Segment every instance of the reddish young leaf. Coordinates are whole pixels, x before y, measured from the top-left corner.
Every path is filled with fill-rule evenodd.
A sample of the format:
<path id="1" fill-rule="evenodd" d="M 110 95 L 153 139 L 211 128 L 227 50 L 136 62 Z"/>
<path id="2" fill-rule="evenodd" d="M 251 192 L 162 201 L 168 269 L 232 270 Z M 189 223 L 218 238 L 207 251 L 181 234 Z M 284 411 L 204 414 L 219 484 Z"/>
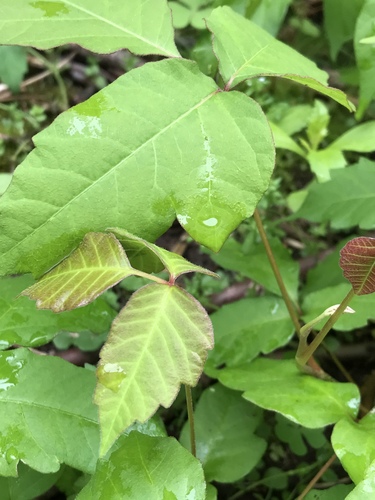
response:
<path id="1" fill-rule="evenodd" d="M 347 278 L 352 285 L 354 292 L 359 295 L 369 294 L 375 292 L 375 238 L 365 237 L 358 237 L 348 242 L 343 248 L 340 253 L 340 267 L 342 268 L 345 278 Z"/>

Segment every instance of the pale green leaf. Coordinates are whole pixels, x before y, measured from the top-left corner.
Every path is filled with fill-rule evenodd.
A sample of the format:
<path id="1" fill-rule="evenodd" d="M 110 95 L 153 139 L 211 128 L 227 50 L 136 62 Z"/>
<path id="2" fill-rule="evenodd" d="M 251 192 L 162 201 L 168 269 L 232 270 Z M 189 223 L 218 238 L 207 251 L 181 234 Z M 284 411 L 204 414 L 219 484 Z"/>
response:
<path id="1" fill-rule="evenodd" d="M 1 380 L 0 391 L 0 425 L 1 429 L 0 444 L 0 476 L 16 476 L 19 461 L 42 473 L 50 473 L 58 471 L 61 463 L 65 463 L 73 467 L 88 473 L 94 472 L 99 450 L 99 431 L 96 406 L 91 402 L 95 383 L 95 376 L 93 372 L 75 366 L 57 357 L 38 355 L 21 348 L 14 350 L 0 353 L 0 376 Z"/>
<path id="2" fill-rule="evenodd" d="M 174 1 L 168 2 L 172 13 L 173 25 L 176 29 L 183 29 L 189 25 L 190 17 L 191 13 L 189 9 L 183 5 Z"/>
<path id="3" fill-rule="evenodd" d="M 220 382 L 229 388 L 244 391 L 243 397 L 262 408 L 278 412 L 294 422 L 309 428 L 319 428 L 336 422 L 347 416 L 355 419 L 359 407 L 360 399 L 359 391 L 356 385 L 348 383 L 343 383 L 324 381 L 302 373 L 297 367 L 294 360 L 277 360 L 258 358 L 250 364 L 242 365 L 232 368 L 224 369 L 219 378 Z"/>
<path id="4" fill-rule="evenodd" d="M 357 225 L 363 229 L 373 229 L 375 226 L 375 163 L 362 159 L 359 163 L 344 169 L 334 170 L 331 173 L 331 180 L 325 183 L 312 185 L 308 195 L 300 210 L 296 213 L 296 217 L 305 218 L 313 222 L 329 222 L 334 229 L 338 229 L 349 228 Z"/>
<path id="5" fill-rule="evenodd" d="M 270 122 L 270 124 L 276 148 L 286 149 L 295 153 L 303 157 L 307 156 L 304 151 L 284 130 L 274 123 Z"/>
<path id="6" fill-rule="evenodd" d="M 348 500 L 367 500 L 370 498 L 375 496 L 375 460 L 368 468 L 365 474 L 365 477 L 354 489 L 346 498 Z"/>
<path id="7" fill-rule="evenodd" d="M 206 486 L 206 496 L 205 500 L 217 500 L 217 490 L 212 484 L 208 483 Z"/>
<path id="8" fill-rule="evenodd" d="M 307 295 L 304 300 L 302 305 L 303 315 L 304 322 L 309 322 L 331 306 L 340 303 L 351 289 L 351 285 L 346 282 L 338 285 L 325 288 Z M 350 303 L 350 307 L 355 310 L 355 314 L 343 314 L 336 322 L 334 328 L 339 331 L 350 331 L 367 325 L 368 321 L 375 319 L 375 294 L 367 294 L 369 295 L 354 296 Z M 316 328 L 322 327 L 325 321 L 324 320 L 316 325 Z"/>
<path id="9" fill-rule="evenodd" d="M 354 46 L 358 70 L 359 70 L 360 90 L 359 102 L 357 114 L 360 119 L 375 95 L 375 87 L 373 83 L 375 79 L 375 50 L 372 45 L 360 43 L 362 40 L 375 34 L 374 20 L 375 16 L 375 0 L 366 0 L 360 13 L 357 19 L 354 40 Z"/>
<path id="10" fill-rule="evenodd" d="M 334 148 L 345 151 L 353 151 L 366 153 L 367 152 L 371 152 L 375 150 L 375 145 L 374 141 L 375 133 L 375 121 L 370 121 L 352 128 L 345 133 L 330 145 L 330 148 Z"/>
<path id="11" fill-rule="evenodd" d="M 209 275 L 214 277 L 218 277 L 218 275 L 206 269 L 191 263 L 181 256 L 177 254 L 160 247 L 119 228 L 111 228 L 109 230 L 116 235 L 124 247 L 127 255 L 134 250 L 139 252 L 139 255 L 148 250 L 152 252 L 161 261 L 163 265 L 170 274 L 170 276 L 173 281 L 183 274 L 191 272 L 197 272 Z"/>
<path id="12" fill-rule="evenodd" d="M 340 461 L 354 483 L 357 484 L 365 479 L 368 468 L 375 462 L 375 414 L 370 412 L 358 422 L 350 420 L 344 419 L 338 422 L 334 428 L 331 439 L 333 448 Z"/>
<path id="13" fill-rule="evenodd" d="M 307 86 L 335 100 L 352 111 L 354 106 L 342 91 L 327 86 L 328 74 L 317 68 L 314 63 L 283 43 L 278 41 L 257 25 L 234 12 L 228 7 L 220 7 L 214 10 L 207 21 L 208 27 L 214 34 L 214 49 L 219 61 L 219 70 L 226 84 L 226 89 L 230 89 L 246 79 L 261 76 L 276 76 L 288 79 Z"/>
<path id="14" fill-rule="evenodd" d="M 20 293 L 35 282 L 30 276 L 22 276 L 14 278 L 0 278 L 0 315 L 1 319 L 0 330 L 0 349 L 6 349 L 15 344 L 34 347 L 48 343 L 56 334 L 63 331 L 72 334 L 81 334 L 81 336 L 105 334 L 109 331 L 111 323 L 117 313 L 102 296 L 83 308 L 54 315 L 52 311 L 36 309 L 35 303 L 24 297 L 20 297 Z"/>
<path id="15" fill-rule="evenodd" d="M 276 36 L 280 28 L 287 13 L 289 5 L 291 4 L 292 0 L 279 0 L 276 2 L 273 0 L 262 0 L 257 8 L 251 17 L 251 20 L 255 23 L 260 26 L 272 35 Z"/>
<path id="16" fill-rule="evenodd" d="M 279 127 L 287 134 L 290 136 L 306 128 L 309 122 L 314 109 L 312 105 L 303 104 L 291 106 L 285 103 L 286 107 L 285 112 L 280 120 L 276 122 Z"/>
<path id="17" fill-rule="evenodd" d="M 310 151 L 307 156 L 307 159 L 310 165 L 311 171 L 316 174 L 317 178 L 320 183 L 326 182 L 331 179 L 331 170 L 336 169 L 341 169 L 345 167 L 347 163 L 345 158 L 340 150 L 329 147 L 330 148 L 323 149 L 316 151 Z"/>
<path id="18" fill-rule="evenodd" d="M 277 295 L 281 295 L 277 282 L 270 266 L 266 252 L 262 243 L 253 244 L 250 248 L 245 251 L 242 245 L 231 237 L 225 244 L 218 254 L 209 253 L 210 257 L 219 265 L 226 269 L 235 271 L 258 282 L 268 290 Z M 295 300 L 297 299 L 299 267 L 297 262 L 293 260 L 288 251 L 278 238 L 271 238 L 270 243 L 289 295 Z"/>
<path id="19" fill-rule="evenodd" d="M 0 477 L 0 484 L 1 500 L 33 500 L 49 490 L 56 482 L 61 474 L 60 471 L 53 474 L 42 474 L 28 467 L 21 462 L 18 468 L 18 478 L 6 477 Z"/>
<path id="20" fill-rule="evenodd" d="M 20 47 L 4 46 L 0 46 L 0 81 L 4 83 L 14 92 L 18 91 L 24 76 L 27 71 L 27 55 L 25 49 Z"/>
<path id="21" fill-rule="evenodd" d="M 324 27 L 330 46 L 331 57 L 335 60 L 339 51 L 344 43 L 353 39 L 356 21 L 365 0 L 323 0 L 324 16 Z"/>
<path id="22" fill-rule="evenodd" d="M 158 500 L 185 500 L 189 499 L 200 500 L 205 500 L 205 482 L 201 464 L 173 438 L 152 437 L 133 432 L 127 437 L 122 437 L 116 450 L 108 457 L 99 461 L 96 471 L 89 482 L 79 494 L 77 500 L 121 499 Z"/>
<path id="23" fill-rule="evenodd" d="M 209 353 L 205 368 L 205 372 L 211 377 L 217 378 L 223 365 L 231 367 L 244 363 L 249 363 L 261 353 L 267 354 L 284 345 L 289 341 L 294 332 L 294 328 L 283 300 L 276 297 L 259 297 L 244 299 L 224 306 L 211 315 L 215 336 L 215 348 Z"/>
<path id="24" fill-rule="evenodd" d="M 365 44 L 371 44 L 371 45 L 375 44 L 375 36 L 370 36 L 372 37 L 363 38 L 365 39 L 360 40 L 360 43 Z"/>
<path id="25" fill-rule="evenodd" d="M 98 371 L 98 383 L 95 398 L 99 411 L 102 432 L 101 453 L 105 453 L 119 434 L 136 420 L 142 422 L 148 419 L 160 405 L 167 407 L 171 405 L 181 384 L 196 385 L 207 356 L 207 350 L 213 348 L 213 338 L 211 321 L 202 306 L 191 296 L 179 287 L 159 284 L 145 286 L 134 294 L 113 323 L 109 338 L 100 355 L 101 359 Z"/>
<path id="26" fill-rule="evenodd" d="M 0 196 L 4 193 L 9 186 L 12 179 L 12 174 L 8 173 L 0 173 Z"/>
<path id="27" fill-rule="evenodd" d="M 45 275 L 36 283 L 21 293 L 35 300 L 37 307 L 41 309 L 50 309 L 56 312 L 69 310 L 86 305 L 91 302 L 106 290 L 119 282 L 126 277 L 138 272 L 132 268 L 120 243 L 112 234 L 94 233 L 88 233 L 78 248 L 61 263 Z"/>
<path id="28" fill-rule="evenodd" d="M 203 465 L 206 480 L 228 483 L 237 481 L 250 472 L 261 458 L 267 446 L 266 441 L 254 434 L 262 419 L 262 411 L 245 401 L 238 392 L 232 391 L 218 384 L 205 390 L 199 400 L 194 413 L 194 417 L 196 437 L 197 457 Z M 185 447 L 190 448 L 189 422 L 183 428 L 180 440 Z"/>
<path id="29" fill-rule="evenodd" d="M 0 22 L 0 43 L 16 45 L 32 46 L 42 49 L 46 49 L 69 43 L 78 43 L 83 47 L 95 52 L 108 53 L 125 48 L 137 54 L 158 54 L 170 57 L 180 56 L 174 43 L 171 16 L 166 0 L 136 0 L 121 2 L 110 0 L 103 2 L 99 0 L 92 0 L 88 3 L 84 0 L 14 0 L 3 5 Z"/>
<path id="30" fill-rule="evenodd" d="M 0 275 L 19 272 L 32 272 L 37 275 L 47 271 L 75 248 L 88 231 L 103 231 L 109 227 L 122 227 L 152 242 L 171 225 L 176 217 L 193 238 L 217 251 L 230 233 L 243 220 L 251 215 L 269 183 L 274 164 L 274 149 L 269 125 L 259 106 L 245 95 L 235 92 L 219 92 L 215 82 L 201 73 L 195 62 L 169 59 L 158 63 L 146 64 L 128 73 L 83 103 L 60 115 L 51 126 L 34 138 L 36 147 L 16 171 L 11 186 L 0 199 L 0 250 L 1 256 Z"/>

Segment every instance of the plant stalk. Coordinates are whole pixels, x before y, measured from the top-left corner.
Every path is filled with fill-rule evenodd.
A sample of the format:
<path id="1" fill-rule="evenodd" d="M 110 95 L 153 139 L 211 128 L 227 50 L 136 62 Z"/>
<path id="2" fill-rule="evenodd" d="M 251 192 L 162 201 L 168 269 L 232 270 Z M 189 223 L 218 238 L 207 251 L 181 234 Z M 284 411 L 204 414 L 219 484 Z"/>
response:
<path id="1" fill-rule="evenodd" d="M 185 385 L 186 400 L 188 417 L 190 433 L 190 444 L 191 452 L 194 457 L 196 457 L 196 442 L 195 431 L 194 418 L 193 403 L 192 396 L 191 387 L 187 385 Z"/>
<path id="2" fill-rule="evenodd" d="M 279 287 L 284 301 L 288 310 L 289 314 L 297 332 L 299 333 L 300 328 L 300 324 L 298 316 L 294 305 L 287 291 L 282 277 L 274 256 L 261 220 L 258 209 L 255 209 L 254 215 L 254 219 L 259 233 L 264 246 L 271 266 L 275 277 Z"/>
<path id="3" fill-rule="evenodd" d="M 329 317 L 329 318 L 321 330 L 314 339 L 311 344 L 307 346 L 306 350 L 298 356 L 298 364 L 301 366 L 305 365 L 329 332 L 339 318 L 343 313 L 351 300 L 355 294 L 352 288 L 348 293 L 332 316 Z"/>

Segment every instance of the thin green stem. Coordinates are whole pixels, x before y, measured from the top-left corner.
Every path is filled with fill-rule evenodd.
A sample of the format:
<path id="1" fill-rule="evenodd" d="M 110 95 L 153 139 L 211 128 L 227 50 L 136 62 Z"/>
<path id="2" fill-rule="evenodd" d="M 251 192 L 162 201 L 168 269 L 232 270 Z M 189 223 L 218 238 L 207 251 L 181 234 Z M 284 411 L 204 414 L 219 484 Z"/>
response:
<path id="1" fill-rule="evenodd" d="M 139 276 L 161 284 L 168 284 L 168 281 L 165 280 L 157 276 L 152 275 L 136 269 L 133 269 L 133 275 Z"/>
<path id="2" fill-rule="evenodd" d="M 194 418 L 193 403 L 192 396 L 191 387 L 187 385 L 185 385 L 186 400 L 188 417 L 189 422 L 190 436 L 190 444 L 191 452 L 194 457 L 196 457 L 196 442 L 195 433 Z"/>
<path id="3" fill-rule="evenodd" d="M 264 246 L 271 266 L 282 295 L 284 301 L 288 310 L 289 314 L 297 332 L 299 333 L 300 329 L 300 324 L 296 309 L 288 293 L 276 261 L 270 245 L 259 214 L 258 209 L 256 209 L 254 213 L 254 219 L 259 233 Z"/>
<path id="4" fill-rule="evenodd" d="M 353 289 L 351 289 L 334 313 L 327 321 L 321 330 L 314 339 L 311 344 L 307 346 L 305 350 L 298 355 L 298 360 L 296 357 L 297 363 L 301 366 L 305 365 L 309 359 L 313 354 L 324 339 L 328 333 L 345 310 L 354 295 Z"/>

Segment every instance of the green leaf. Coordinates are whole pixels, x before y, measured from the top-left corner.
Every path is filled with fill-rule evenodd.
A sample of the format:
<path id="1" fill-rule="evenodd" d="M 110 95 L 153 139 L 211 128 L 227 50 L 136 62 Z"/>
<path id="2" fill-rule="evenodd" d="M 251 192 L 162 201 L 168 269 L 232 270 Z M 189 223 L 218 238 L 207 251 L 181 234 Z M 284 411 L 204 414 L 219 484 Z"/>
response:
<path id="1" fill-rule="evenodd" d="M 35 284 L 25 290 L 22 294 L 36 300 L 36 304 L 39 309 L 50 309 L 56 312 L 66 311 L 87 305 L 109 288 L 118 283 L 126 277 L 138 272 L 131 267 L 126 255 L 118 240 L 112 234 L 88 233 L 78 248 L 61 263 L 45 275 Z"/>
<path id="2" fill-rule="evenodd" d="M 1 500 L 33 500 L 49 490 L 56 482 L 61 475 L 60 471 L 53 474 L 42 474 L 28 467 L 21 462 L 18 468 L 18 478 L 4 477 L 0 477 L 0 482 Z"/>
<path id="3" fill-rule="evenodd" d="M 258 297 L 240 300 L 222 307 L 216 312 L 211 315 L 215 336 L 215 347 L 209 354 L 205 367 L 205 371 L 210 377 L 217 378 L 223 365 L 231 367 L 244 363 L 249 363 L 261 353 L 267 354 L 284 345 L 289 341 L 294 332 L 294 328 L 283 300 L 275 297 Z"/>
<path id="4" fill-rule="evenodd" d="M 23 346 L 35 347 L 47 343 L 58 333 L 63 331 L 85 335 L 94 334 L 98 335 L 108 332 L 112 321 L 116 315 L 116 311 L 110 307 L 105 298 L 99 298 L 91 304 L 83 308 L 58 314 L 45 310 L 37 310 L 34 302 L 25 297 L 19 297 L 20 293 L 35 281 L 29 276 L 23 276 L 15 278 L 0 278 L 0 315 L 1 319 L 0 334 L 0 349 L 6 349 L 15 344 Z"/>
<path id="5" fill-rule="evenodd" d="M 330 97 L 346 107 L 352 112 L 355 108 L 342 91 L 327 86 L 328 75 L 323 71 L 319 70 L 314 63 L 283 43 L 278 41 L 257 25 L 234 12 L 228 7 L 220 7 L 214 10 L 207 21 L 208 28 L 214 33 L 214 49 L 219 61 L 219 70 L 226 84 L 226 90 L 231 89 L 246 79 L 261 76 L 276 76 L 288 79 L 307 86 Z"/>
<path id="6" fill-rule="evenodd" d="M 330 148 L 323 149 L 316 151 L 310 151 L 307 156 L 307 159 L 310 165 L 311 171 L 315 173 L 319 182 L 321 183 L 329 181 L 331 178 L 331 170 L 336 169 L 341 169 L 345 167 L 347 163 L 345 158 L 339 150 L 329 147 Z"/>
<path id="7" fill-rule="evenodd" d="M 1 380 L 0 403 L 1 408 L 0 417 L 1 434 L 0 441 L 0 476 L 16 476 L 19 461 L 42 473 L 52 473 L 58 471 L 62 462 L 88 473 L 94 472 L 99 450 L 99 429 L 97 419 L 97 409 L 92 403 L 92 396 L 96 377 L 91 371 L 76 367 L 60 358 L 35 354 L 25 349 L 18 349 L 0 353 L 0 376 Z"/>
<path id="8" fill-rule="evenodd" d="M 139 254 L 146 252 L 154 254 L 161 261 L 163 265 L 170 274 L 171 279 L 174 281 L 181 275 L 192 272 L 197 272 L 212 276 L 213 277 L 218 277 L 218 275 L 204 268 L 191 263 L 181 256 L 173 252 L 171 252 L 134 235 L 120 228 L 110 228 L 109 230 L 115 234 L 125 248 L 126 253 L 135 251 Z"/>
<path id="9" fill-rule="evenodd" d="M 134 0 L 130 3 L 111 0 L 104 2 L 93 0 L 88 4 L 85 0 L 60 0 L 56 1 L 44 0 L 15 0 L 4 5 L 0 22 L 0 43 L 10 43 L 16 45 L 32 46 L 42 49 L 46 49 L 69 43 L 78 43 L 83 47 L 95 52 L 108 53 L 125 48 L 137 54 L 157 54 L 169 57 L 180 56 L 173 41 L 173 31 L 170 12 L 166 0 L 147 0 L 147 5 L 141 0 Z"/>
<path id="10" fill-rule="evenodd" d="M 340 253 L 340 266 L 342 269 L 345 277 L 352 285 L 353 289 L 357 295 L 361 295 L 373 293 L 375 292 L 375 238 L 363 237 L 358 237 L 348 242 Z"/>
<path id="11" fill-rule="evenodd" d="M 351 0 L 347 1 L 339 0 L 324 0 L 323 4 L 324 10 L 324 27 L 330 46 L 331 59 L 335 60 L 339 51 L 344 43 L 353 39 L 356 21 L 365 0 Z"/>
<path id="12" fill-rule="evenodd" d="M 329 287 L 306 295 L 302 305 L 303 313 L 303 318 L 306 323 L 320 315 L 324 310 L 333 305 L 340 303 L 351 289 L 351 286 L 347 283 L 343 283 L 338 285 Z M 371 295 L 354 296 L 350 303 L 350 307 L 354 308 L 355 314 L 346 314 L 341 316 L 335 324 L 334 329 L 340 331 L 348 331 L 366 326 L 369 320 L 375 319 L 375 297 L 372 293 Z M 323 325 L 324 321 L 317 323 L 316 329 Z"/>
<path id="13" fill-rule="evenodd" d="M 9 186 L 12 179 L 12 174 L 8 173 L 0 173 L 0 196 L 4 193 Z"/>
<path id="14" fill-rule="evenodd" d="M 218 254 L 209 253 L 212 260 L 225 269 L 235 271 L 258 282 L 268 290 L 277 295 L 282 295 L 271 268 L 270 267 L 268 258 L 263 245 L 260 241 L 245 252 L 242 245 L 230 237 Z M 293 261 L 288 251 L 278 238 L 271 238 L 270 243 L 286 287 L 289 294 L 295 301 L 297 297 L 299 268 L 297 261 Z"/>
<path id="15" fill-rule="evenodd" d="M 274 123 L 270 122 L 270 124 L 276 148 L 286 149 L 295 153 L 303 157 L 307 156 L 304 151 L 284 130 Z"/>
<path id="16" fill-rule="evenodd" d="M 202 306 L 185 291 L 175 286 L 157 284 L 146 286 L 133 294 L 131 298 L 113 323 L 109 338 L 100 355 L 101 359 L 98 370 L 98 384 L 94 401 L 98 404 L 102 432 L 101 453 L 105 453 L 119 434 L 136 420 L 142 422 L 148 419 L 160 405 L 167 407 L 171 405 L 181 384 L 195 385 L 202 371 L 207 354 L 207 350 L 213 348 L 213 338 L 211 321 Z"/>
<path id="17" fill-rule="evenodd" d="M 39 275 L 48 270 L 74 249 L 88 231 L 103 231 L 109 227 L 124 227 L 132 233 L 153 242 L 172 224 L 176 214 L 181 224 L 194 239 L 218 251 L 228 235 L 241 221 L 250 216 L 269 183 L 274 164 L 274 149 L 269 125 L 259 106 L 245 95 L 235 92 L 219 92 L 215 82 L 202 74 L 194 62 L 171 59 L 140 67 L 126 74 L 85 102 L 60 115 L 51 126 L 34 138 L 35 148 L 15 173 L 11 186 L 0 199 L 0 250 L 1 256 L 0 275 L 18 272 L 30 272 Z"/>
<path id="18" fill-rule="evenodd" d="M 308 195 L 300 210 L 295 215 L 296 217 L 305 218 L 313 222 L 330 222 L 333 229 L 338 229 L 349 228 L 358 225 L 362 229 L 373 229 L 375 226 L 375 191 L 373 187 L 375 184 L 375 163 L 362 159 L 359 163 L 348 168 L 331 171 L 331 181 L 321 184 L 312 185 Z"/>
<path id="19" fill-rule="evenodd" d="M 358 410 L 360 401 L 359 390 L 354 384 L 323 381 L 300 372 L 293 360 L 276 360 L 259 358 L 249 364 L 223 370 L 219 378 L 220 382 L 230 388 L 245 391 L 242 397 L 263 408 L 278 412 L 294 422 L 309 428 L 319 428 L 336 422 L 347 416 L 355 418 Z"/>
<path id="20" fill-rule="evenodd" d="M 27 55 L 25 49 L 20 47 L 4 46 L 0 46 L 0 80 L 4 83 L 14 92 L 18 91 L 23 78 L 26 73 L 28 68 L 27 63 Z"/>
<path id="21" fill-rule="evenodd" d="M 188 26 L 190 21 L 190 10 L 183 5 L 177 2 L 172 1 L 168 3 L 172 13 L 173 25 L 176 29 L 182 29 Z"/>
<path id="22" fill-rule="evenodd" d="M 330 145 L 330 148 L 334 148 L 345 151 L 367 152 L 371 152 L 375 150 L 374 138 L 375 132 L 375 121 L 369 121 L 359 125 L 351 129 L 342 135 L 335 141 Z"/>
<path id="23" fill-rule="evenodd" d="M 245 401 L 238 392 L 232 391 L 218 384 L 205 390 L 199 400 L 194 413 L 194 417 L 196 437 L 197 457 L 203 465 L 206 480 L 228 483 L 237 481 L 250 472 L 259 461 L 265 451 L 267 442 L 254 434 L 262 419 L 262 411 Z M 190 448 L 189 422 L 183 428 L 180 440 L 185 447 Z"/>
<path id="24" fill-rule="evenodd" d="M 373 84 L 375 77 L 375 51 L 372 45 L 360 43 L 363 39 L 374 35 L 375 33 L 373 21 L 375 16 L 375 0 L 366 0 L 360 13 L 357 19 L 354 40 L 354 46 L 358 70 L 359 70 L 360 92 L 359 103 L 357 113 L 357 117 L 360 119 L 375 95 L 375 89 Z"/>
<path id="25" fill-rule="evenodd" d="M 375 460 L 369 467 L 366 472 L 364 480 L 359 483 L 354 489 L 346 498 L 348 500 L 366 500 L 371 497 L 375 495 Z"/>
<path id="26" fill-rule="evenodd" d="M 275 4 L 274 0 L 262 0 L 255 11 L 251 17 L 252 21 L 274 36 L 276 36 L 280 28 L 287 13 L 289 5 L 291 4 L 292 0 L 279 0 Z"/>
<path id="27" fill-rule="evenodd" d="M 328 442 L 324 435 L 324 429 L 310 429 L 300 426 L 285 418 L 280 414 L 276 414 L 276 423 L 274 429 L 277 438 L 283 442 L 288 444 L 292 452 L 296 455 L 301 456 L 306 455 L 308 449 L 305 443 L 307 442 L 316 449 L 323 447 Z"/>
<path id="28" fill-rule="evenodd" d="M 95 473 L 89 482 L 77 497 L 77 500 L 95 500 L 103 498 L 112 499 L 118 498 L 145 499 L 184 500 L 188 499 L 205 500 L 205 485 L 203 472 L 201 464 L 173 438 L 151 437 L 134 432 L 127 437 L 119 439 L 119 445 L 113 453 L 107 458 L 100 460 Z"/>
<path id="29" fill-rule="evenodd" d="M 343 485 L 339 484 L 341 485 L 336 485 L 331 487 L 324 490 L 313 489 L 309 491 L 305 497 L 304 496 L 305 500 L 331 500 L 346 499 L 350 498 L 350 493 L 353 489 L 353 485 Z M 359 497 L 352 497 L 352 500 L 359 500 Z M 365 498 L 362 500 L 366 500 Z"/>
<path id="30" fill-rule="evenodd" d="M 370 412 L 358 422 L 345 419 L 338 422 L 334 428 L 331 439 L 333 448 L 340 461 L 354 483 L 357 484 L 365 479 L 367 470 L 375 460 L 375 417 L 374 413 Z"/>

